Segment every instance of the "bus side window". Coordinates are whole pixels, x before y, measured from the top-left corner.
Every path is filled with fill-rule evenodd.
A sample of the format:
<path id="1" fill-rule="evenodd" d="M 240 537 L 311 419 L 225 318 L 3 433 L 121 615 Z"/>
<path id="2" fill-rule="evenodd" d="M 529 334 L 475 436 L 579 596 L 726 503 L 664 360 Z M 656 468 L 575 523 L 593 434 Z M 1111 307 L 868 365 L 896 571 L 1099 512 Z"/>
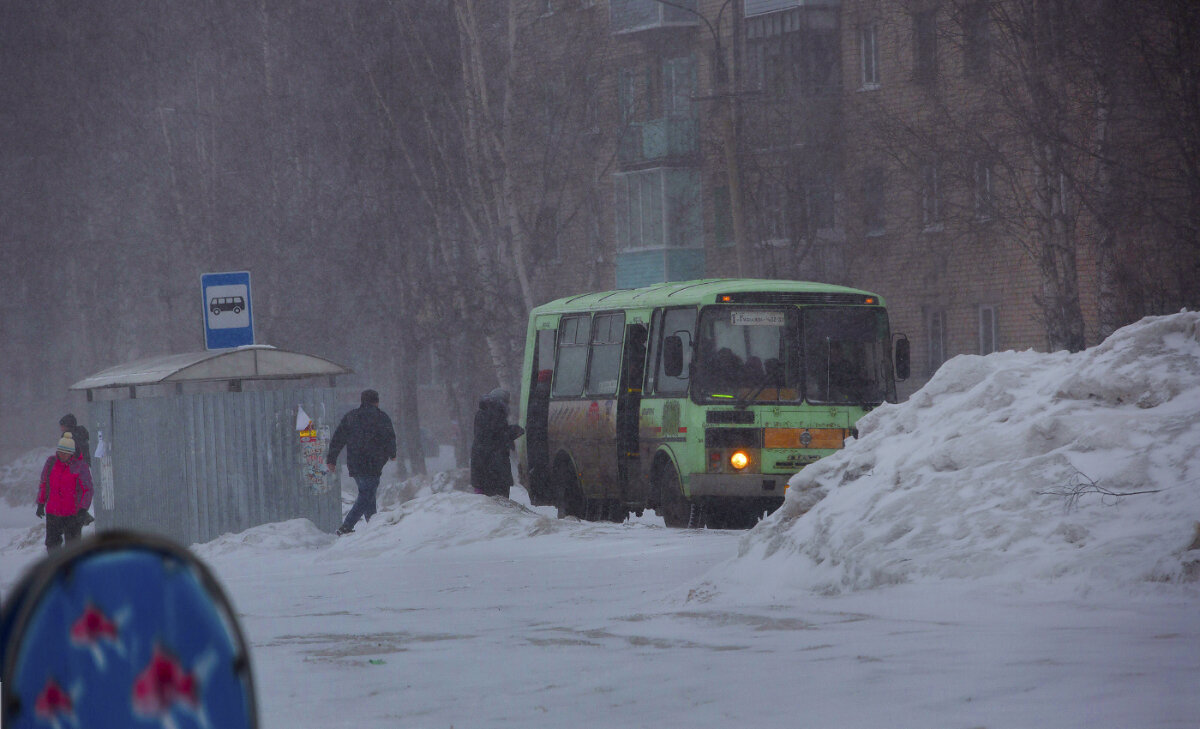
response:
<path id="1" fill-rule="evenodd" d="M 678 396 L 686 394 L 689 382 L 697 311 L 693 308 L 668 309 L 663 313 L 662 324 L 655 336 L 656 361 L 654 363 L 656 382 L 656 394 L 667 396 Z M 682 341 L 682 370 L 677 377 L 666 374 L 664 359 L 661 354 L 663 338 L 668 336 L 678 336 Z"/>
<path id="2" fill-rule="evenodd" d="M 653 312 L 649 337 L 649 346 L 646 359 L 644 395 L 651 395 L 655 393 L 656 388 L 658 361 L 661 349 L 660 343 L 662 326 L 663 310 L 659 309 Z"/>
<path id="3" fill-rule="evenodd" d="M 585 379 L 590 331 L 590 317 L 586 315 L 561 318 L 552 389 L 552 396 L 558 398 L 577 398 L 581 396 Z"/>
<path id="4" fill-rule="evenodd" d="M 599 314 L 594 317 L 590 360 L 586 391 L 587 396 L 611 396 L 616 394 L 620 369 L 625 316 L 622 312 L 613 314 Z"/>
<path id="5" fill-rule="evenodd" d="M 548 394 L 550 382 L 554 366 L 555 350 L 554 346 L 556 331 L 547 329 L 538 331 L 536 349 L 537 354 L 534 378 L 534 384 L 537 389 L 545 388 L 544 393 Z"/>

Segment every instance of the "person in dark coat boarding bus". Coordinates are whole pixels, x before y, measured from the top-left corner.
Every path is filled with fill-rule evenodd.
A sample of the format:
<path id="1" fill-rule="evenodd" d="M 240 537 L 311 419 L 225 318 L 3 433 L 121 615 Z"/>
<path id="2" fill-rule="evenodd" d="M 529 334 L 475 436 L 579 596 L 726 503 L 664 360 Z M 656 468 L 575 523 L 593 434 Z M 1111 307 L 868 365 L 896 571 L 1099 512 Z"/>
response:
<path id="1" fill-rule="evenodd" d="M 339 423 L 330 442 L 326 461 L 328 470 L 334 471 L 339 453 L 344 447 L 347 452 L 347 466 L 349 474 L 356 482 L 358 493 L 356 500 L 337 531 L 338 536 L 352 532 L 359 518 L 365 517 L 367 521 L 376 513 L 376 494 L 383 466 L 397 456 L 396 437 L 391 418 L 378 407 L 379 395 L 375 390 L 369 389 L 361 393 L 359 407 L 347 413 Z"/>
<path id="2" fill-rule="evenodd" d="M 509 392 L 497 387 L 482 398 L 475 416 L 470 464 L 471 483 L 476 493 L 508 497 L 513 481 L 509 453 L 515 448 L 514 440 L 524 434 L 524 429 L 518 425 L 508 423 Z"/>
<path id="3" fill-rule="evenodd" d="M 46 520 L 46 532 L 45 543 L 48 553 L 68 542 L 80 539 L 83 526 L 91 521 L 88 510 L 92 503 L 93 485 L 88 463 L 76 455 L 76 445 L 70 432 L 64 432 L 58 443 L 55 455 L 48 457 L 44 465 L 38 487 L 36 515 Z"/>

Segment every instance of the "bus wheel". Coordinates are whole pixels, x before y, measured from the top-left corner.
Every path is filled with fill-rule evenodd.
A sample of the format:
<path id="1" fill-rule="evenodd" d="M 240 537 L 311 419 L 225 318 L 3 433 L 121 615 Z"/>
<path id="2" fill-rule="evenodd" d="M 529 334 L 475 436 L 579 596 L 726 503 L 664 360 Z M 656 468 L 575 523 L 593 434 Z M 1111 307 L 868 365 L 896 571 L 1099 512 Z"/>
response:
<path id="1" fill-rule="evenodd" d="M 679 476 L 674 466 L 668 463 L 658 470 L 656 479 L 659 498 L 659 504 L 656 510 L 659 515 L 663 517 L 665 525 L 672 528 L 685 528 L 690 526 L 692 511 L 692 505 L 683 496 Z"/>
<path id="2" fill-rule="evenodd" d="M 587 501 L 584 497 L 578 482 L 578 478 L 569 462 L 564 459 L 557 462 L 554 471 L 554 480 L 556 495 L 557 514 L 559 519 L 571 516 L 582 519 L 586 518 Z"/>

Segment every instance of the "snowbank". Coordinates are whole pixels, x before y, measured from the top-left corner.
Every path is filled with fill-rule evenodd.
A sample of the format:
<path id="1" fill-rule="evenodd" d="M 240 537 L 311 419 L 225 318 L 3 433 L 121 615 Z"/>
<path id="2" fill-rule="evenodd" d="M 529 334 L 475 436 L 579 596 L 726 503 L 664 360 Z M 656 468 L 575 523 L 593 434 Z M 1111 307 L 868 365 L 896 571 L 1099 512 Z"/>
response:
<path id="1" fill-rule="evenodd" d="M 35 449 L 26 452 L 16 459 L 5 465 L 0 465 L 0 498 L 10 506 L 27 505 L 32 506 L 35 502 L 39 478 L 47 457 L 54 454 L 53 446 Z"/>
<path id="2" fill-rule="evenodd" d="M 540 513 L 517 501 L 452 490 L 433 492 L 422 489 L 414 497 L 381 509 L 369 522 L 360 522 L 353 534 L 339 538 L 321 531 L 308 519 L 298 519 L 276 524 L 261 525 L 236 534 L 226 534 L 207 543 L 191 546 L 192 551 L 203 558 L 249 551 L 268 553 L 303 550 L 329 550 L 328 557 L 335 559 L 346 557 L 361 558 L 364 550 L 377 554 L 388 552 L 410 553 L 426 549 L 438 549 L 506 538 L 526 538 L 567 531 L 585 533 L 594 526 L 575 519 L 560 520 L 548 514 Z M 514 497 L 524 494 L 514 487 Z"/>
<path id="3" fill-rule="evenodd" d="M 906 403 L 881 407 L 859 421 L 859 438 L 839 453 L 810 466 L 790 480 L 785 504 L 741 539 L 738 557 L 711 574 L 713 584 L 740 583 L 739 590 L 797 588 L 830 594 L 884 585 L 942 579 L 991 580 L 1016 584 L 1029 579 L 1061 582 L 1086 591 L 1100 585 L 1134 587 L 1151 582 L 1191 582 L 1200 577 L 1200 550 L 1191 549 L 1200 525 L 1200 313 L 1147 318 L 1115 333 L 1101 345 L 1081 353 L 1002 352 L 986 356 L 960 356 L 946 362 L 931 381 Z"/>

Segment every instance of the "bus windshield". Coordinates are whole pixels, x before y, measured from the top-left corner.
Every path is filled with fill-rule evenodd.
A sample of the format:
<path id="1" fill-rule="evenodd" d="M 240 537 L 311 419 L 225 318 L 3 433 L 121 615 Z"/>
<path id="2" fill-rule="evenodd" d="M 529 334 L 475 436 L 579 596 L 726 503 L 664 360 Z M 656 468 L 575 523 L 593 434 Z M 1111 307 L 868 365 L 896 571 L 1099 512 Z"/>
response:
<path id="1" fill-rule="evenodd" d="M 702 311 L 697 333 L 694 390 L 696 401 L 744 406 L 753 403 L 808 401 L 823 404 L 877 404 L 893 398 L 889 333 L 886 312 L 881 309 L 853 308 L 822 308 L 709 306 Z"/>
<path id="2" fill-rule="evenodd" d="M 799 401 L 801 397 L 802 368 L 799 359 L 799 310 L 793 307 L 740 307 L 716 306 L 703 309 L 698 328 L 694 384 L 698 400 L 731 404 L 773 401 Z"/>
<path id="3" fill-rule="evenodd" d="M 813 403 L 858 404 L 877 404 L 887 400 L 894 400 L 890 353 L 890 339 L 886 314 L 883 310 L 859 308 L 805 309 L 803 316 L 803 326 L 806 400 Z"/>

